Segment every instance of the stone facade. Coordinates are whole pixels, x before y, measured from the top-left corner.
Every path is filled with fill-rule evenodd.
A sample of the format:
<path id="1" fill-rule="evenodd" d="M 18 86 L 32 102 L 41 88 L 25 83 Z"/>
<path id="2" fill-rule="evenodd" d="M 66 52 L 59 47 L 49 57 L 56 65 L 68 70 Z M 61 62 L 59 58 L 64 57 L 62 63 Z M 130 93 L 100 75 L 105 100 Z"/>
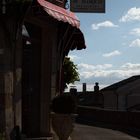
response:
<path id="1" fill-rule="evenodd" d="M 21 36 L 21 26 L 18 33 L 19 33 L 18 38 L 14 34 L 7 36 L 8 34 L 0 24 L 0 90 L 0 133 L 6 137 L 6 140 L 10 140 L 10 134 L 13 130 L 15 126 L 19 126 L 20 130 L 28 137 L 32 137 L 36 138 L 41 137 L 49 137 L 51 132 L 50 127 L 50 106 L 51 100 L 56 94 L 60 94 L 61 90 L 62 82 L 62 66 L 64 58 L 67 55 L 71 48 L 73 49 L 81 49 L 85 48 L 84 40 L 83 35 L 79 28 L 79 21 L 75 18 L 75 22 L 67 23 L 69 22 L 59 21 L 54 15 L 50 15 L 46 12 L 41 4 L 43 4 L 47 1 L 43 0 L 38 0 L 32 3 L 34 4 L 28 10 L 26 17 L 25 15 L 24 24 L 28 32 L 27 36 Z M 78 36 L 82 37 L 79 41 L 80 44 L 82 40 L 82 45 L 78 48 L 77 44 L 73 46 L 69 44 L 75 40 L 74 34 L 78 32 Z M 15 29 L 15 24 L 14 23 L 7 25 L 7 27 L 11 33 L 16 33 L 11 31 Z M 61 1 L 61 10 L 67 13 L 64 7 L 66 1 Z M 11 37 L 12 42 L 8 42 L 3 36 Z M 57 5 L 59 6 L 59 1 L 57 1 Z M 55 5 L 51 6 L 55 8 Z M 55 3 L 55 0 L 52 1 Z M 70 25 L 74 23 L 74 25 Z"/>

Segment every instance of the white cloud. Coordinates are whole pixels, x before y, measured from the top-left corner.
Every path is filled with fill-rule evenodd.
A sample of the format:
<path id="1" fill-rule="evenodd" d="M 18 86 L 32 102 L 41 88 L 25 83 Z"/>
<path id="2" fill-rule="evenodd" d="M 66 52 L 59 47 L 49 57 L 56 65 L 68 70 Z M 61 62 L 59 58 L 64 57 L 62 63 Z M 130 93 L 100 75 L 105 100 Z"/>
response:
<path id="1" fill-rule="evenodd" d="M 136 28 L 132 30 L 131 30 L 130 34 L 138 36 L 140 36 L 140 28 Z"/>
<path id="2" fill-rule="evenodd" d="M 83 72 L 85 71 L 80 72 L 80 76 L 85 79 L 91 78 L 92 76 L 93 80 L 95 78 L 106 78 L 114 76 L 116 77 L 118 75 L 116 74 L 120 72 L 116 70 L 97 70 L 95 71 L 87 71 Z"/>
<path id="3" fill-rule="evenodd" d="M 104 79 L 108 78 L 112 79 L 113 78 L 121 79 L 129 77 L 135 75 L 139 75 L 140 73 L 140 63 L 132 64 L 134 63 L 125 63 L 125 64 L 121 66 L 116 69 L 113 69 L 113 66 L 111 64 L 97 65 L 89 65 L 89 68 L 88 66 L 87 68 L 88 64 L 79 64 L 78 67 L 80 75 L 81 78 L 83 79 L 87 79 L 104 78 Z M 91 67 L 95 69 L 90 69 Z M 97 66 L 98 68 L 98 69 L 96 68 Z M 99 66 L 101 67 L 98 67 Z"/>
<path id="4" fill-rule="evenodd" d="M 120 20 L 120 22 L 124 22 L 135 21 L 140 21 L 140 8 L 132 7 L 134 8 L 129 9 L 127 13 L 123 16 L 122 17 Z"/>
<path id="5" fill-rule="evenodd" d="M 82 64 L 78 64 L 78 68 L 79 68 L 84 71 L 85 69 L 89 71 L 96 70 L 101 69 L 99 70 L 107 69 L 112 67 L 112 64 L 108 64 L 98 65 L 93 65 L 81 63 Z"/>
<path id="6" fill-rule="evenodd" d="M 97 30 L 102 27 L 109 27 L 107 28 L 114 27 L 118 27 L 118 25 L 116 25 L 110 21 L 105 21 L 103 22 L 95 24 L 92 24 L 92 28 L 93 30 Z"/>
<path id="7" fill-rule="evenodd" d="M 119 55 L 121 55 L 121 52 L 117 50 L 114 51 L 109 53 L 107 53 L 103 54 L 103 57 L 111 57 Z"/>
<path id="8" fill-rule="evenodd" d="M 140 70 L 140 64 L 137 64 L 127 63 L 123 65 L 120 67 L 124 70 L 128 70 L 129 69 L 133 70 L 138 69 Z"/>
<path id="9" fill-rule="evenodd" d="M 84 71 L 85 69 L 89 71 L 95 70 L 95 66 L 93 65 L 92 65 L 81 63 L 82 64 L 78 64 L 78 67 L 79 69 Z"/>
<path id="10" fill-rule="evenodd" d="M 137 40 L 132 41 L 129 46 L 132 47 L 140 47 L 140 39 L 135 39 Z"/>
<path id="11" fill-rule="evenodd" d="M 86 79 L 92 77 L 98 77 L 103 76 L 101 77 L 106 77 L 108 72 L 107 72 L 111 67 L 112 69 L 112 64 L 108 64 L 98 65 L 92 65 L 86 64 L 80 63 L 82 64 L 78 64 L 78 69 L 81 77 L 85 78 Z"/>
<path id="12" fill-rule="evenodd" d="M 78 82 L 75 83 L 76 87 L 79 90 L 77 91 L 82 90 L 82 86 L 81 84 L 86 82 L 87 84 L 87 90 L 92 90 L 95 82 L 99 82 L 100 89 L 101 88 L 107 86 L 119 81 L 130 77 L 136 75 L 140 75 L 140 63 L 131 63 L 129 62 L 122 65 L 116 69 L 117 68 L 113 69 L 115 68 L 110 64 L 96 65 L 83 64 L 83 63 L 78 65 L 78 67 L 80 75 L 81 82 L 80 83 Z"/>
<path id="13" fill-rule="evenodd" d="M 76 55 L 68 55 L 68 58 L 69 56 L 71 60 L 76 60 L 81 58 Z"/>

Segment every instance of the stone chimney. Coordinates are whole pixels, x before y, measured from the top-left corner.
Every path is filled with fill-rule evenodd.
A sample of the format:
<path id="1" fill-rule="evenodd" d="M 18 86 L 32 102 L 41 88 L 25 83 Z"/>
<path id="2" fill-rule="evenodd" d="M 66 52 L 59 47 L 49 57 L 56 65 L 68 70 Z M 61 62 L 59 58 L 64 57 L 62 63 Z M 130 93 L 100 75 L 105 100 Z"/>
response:
<path id="1" fill-rule="evenodd" d="M 99 92 L 99 84 L 100 83 L 96 82 L 94 88 L 94 92 L 97 93 Z"/>
<path id="2" fill-rule="evenodd" d="M 70 89 L 70 94 L 75 95 L 77 94 L 77 88 L 75 86 L 71 86 Z"/>
<path id="3" fill-rule="evenodd" d="M 83 83 L 83 93 L 87 92 L 86 91 L 86 83 Z"/>

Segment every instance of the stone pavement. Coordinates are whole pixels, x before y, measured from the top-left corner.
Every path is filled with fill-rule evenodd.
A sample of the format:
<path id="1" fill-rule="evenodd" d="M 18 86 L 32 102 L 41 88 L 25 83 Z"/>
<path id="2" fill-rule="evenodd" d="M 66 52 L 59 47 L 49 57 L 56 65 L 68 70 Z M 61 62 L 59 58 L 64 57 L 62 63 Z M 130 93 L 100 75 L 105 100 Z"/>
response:
<path id="1" fill-rule="evenodd" d="M 102 128 L 91 126 L 83 125 L 79 124 L 75 124 L 74 130 L 72 134 L 71 133 L 71 138 L 68 139 L 71 140 L 138 140 L 140 139 L 131 136 L 122 132 L 115 130 L 108 129 L 104 128 Z M 54 140 L 58 140 L 57 135 L 56 137 L 55 135 Z"/>

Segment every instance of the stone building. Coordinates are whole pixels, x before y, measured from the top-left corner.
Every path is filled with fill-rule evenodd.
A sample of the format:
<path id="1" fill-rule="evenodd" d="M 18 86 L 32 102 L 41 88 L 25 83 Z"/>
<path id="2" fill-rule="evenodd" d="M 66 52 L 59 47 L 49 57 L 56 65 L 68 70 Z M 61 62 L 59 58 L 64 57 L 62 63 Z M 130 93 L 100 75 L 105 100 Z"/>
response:
<path id="1" fill-rule="evenodd" d="M 127 79 L 121 81 L 117 83 L 111 85 L 105 88 L 100 91 L 103 95 L 104 99 L 104 107 L 105 109 L 120 110 L 138 110 L 140 105 L 140 77 L 138 74 L 137 76 L 133 76 Z"/>
<path id="2" fill-rule="evenodd" d="M 68 51 L 76 49 L 79 50 L 86 48 L 83 34 L 79 28 L 80 23 L 75 14 L 65 9 L 66 0 L 34 0 L 26 15 L 24 19 L 23 33 L 23 37 L 15 43 L 17 44 L 15 50 L 8 52 L 9 48 L 3 48 L 6 50 L 0 50 L 0 62 L 1 66 L 0 85 L 0 133 L 5 133 L 7 140 L 9 140 L 10 133 L 14 127 L 18 125 L 21 129 L 24 134 L 28 137 L 32 137 L 36 138 L 43 137 L 48 137 L 50 134 L 50 104 L 51 100 L 56 94 L 60 94 L 62 91 L 62 81 L 63 73 L 62 69 L 64 57 L 70 52 Z M 10 61 L 10 58 L 14 58 L 14 61 Z M 8 68 L 12 65 L 12 70 Z"/>

